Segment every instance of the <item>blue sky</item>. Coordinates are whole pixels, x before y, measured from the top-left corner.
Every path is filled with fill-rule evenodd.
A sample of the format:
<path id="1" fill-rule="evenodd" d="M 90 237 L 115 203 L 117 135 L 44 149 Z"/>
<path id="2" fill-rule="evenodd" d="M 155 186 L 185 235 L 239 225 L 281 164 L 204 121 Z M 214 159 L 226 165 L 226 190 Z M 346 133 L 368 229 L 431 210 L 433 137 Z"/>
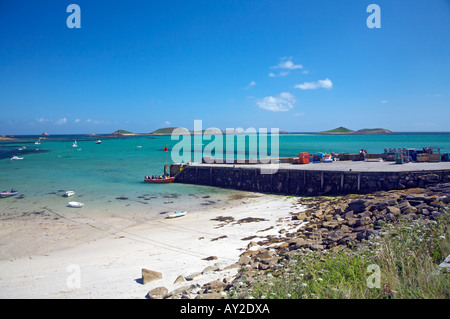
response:
<path id="1" fill-rule="evenodd" d="M 0 134 L 27 134 L 110 133 L 119 128 L 141 133 L 150 132 L 160 127 L 179 126 L 192 129 L 196 119 L 203 121 L 203 128 L 275 128 L 295 132 L 314 132 L 344 126 L 353 129 L 382 127 L 397 131 L 450 131 L 450 88 L 450 0 L 400 1 L 364 0 L 196 1 L 95 1 L 91 0 L 51 1 L 1 0 L 0 8 Z M 70 14 L 65 11 L 70 3 L 78 4 L 81 10 L 81 28 L 69 29 L 65 23 Z M 380 6 L 381 28 L 368 28 L 366 21 L 370 14 L 365 10 L 372 2 Z"/>

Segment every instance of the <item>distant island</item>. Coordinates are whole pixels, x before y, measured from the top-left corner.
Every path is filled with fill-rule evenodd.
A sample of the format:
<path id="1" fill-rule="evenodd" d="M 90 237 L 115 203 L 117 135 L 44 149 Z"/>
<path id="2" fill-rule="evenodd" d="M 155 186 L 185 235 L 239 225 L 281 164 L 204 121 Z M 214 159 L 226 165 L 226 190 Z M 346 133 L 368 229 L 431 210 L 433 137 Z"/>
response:
<path id="1" fill-rule="evenodd" d="M 110 136 L 114 137 L 117 136 L 132 136 L 136 135 L 135 133 L 128 131 L 120 129 L 116 130 L 118 131 L 113 132 Z"/>
<path id="2" fill-rule="evenodd" d="M 393 134 L 393 132 L 387 129 L 381 128 L 374 128 L 370 129 L 366 128 L 364 129 L 360 129 L 356 131 L 343 127 L 339 127 L 331 130 L 325 131 L 324 131 L 316 133 L 317 134 L 332 135 L 372 135 L 389 134 Z"/>
<path id="3" fill-rule="evenodd" d="M 343 127 L 339 127 L 331 130 L 314 133 L 307 133 L 310 134 L 337 135 L 374 135 L 389 134 L 393 134 L 393 132 L 387 129 L 382 128 L 360 129 L 356 131 Z M 135 133 L 125 130 L 119 129 L 108 136 L 112 137 L 135 136 L 163 135 L 164 136 L 171 135 L 175 129 L 179 127 L 166 127 L 157 129 L 150 133 Z M 187 130 L 185 134 L 203 134 L 207 133 L 206 131 L 211 134 L 227 134 L 228 130 L 211 129 L 195 132 L 192 130 Z M 301 134 L 299 133 L 292 133 L 285 131 L 280 130 L 278 134 Z M 229 133 L 241 134 L 240 133 L 233 130 Z M 244 130 L 242 134 L 247 134 Z"/>

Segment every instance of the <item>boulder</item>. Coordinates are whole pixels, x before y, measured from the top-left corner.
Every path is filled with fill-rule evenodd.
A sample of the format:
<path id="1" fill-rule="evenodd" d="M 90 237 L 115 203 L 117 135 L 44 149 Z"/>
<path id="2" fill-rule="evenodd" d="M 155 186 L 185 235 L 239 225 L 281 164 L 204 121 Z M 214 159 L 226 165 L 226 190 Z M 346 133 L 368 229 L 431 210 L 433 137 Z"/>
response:
<path id="1" fill-rule="evenodd" d="M 395 215 L 393 216 L 397 216 L 401 214 L 401 210 L 398 208 L 394 206 L 387 206 L 386 210 L 387 210 L 388 213 L 391 213 Z"/>
<path id="2" fill-rule="evenodd" d="M 182 282 L 185 282 L 186 281 L 184 277 L 181 275 L 179 275 L 174 282 L 174 284 Z"/>
<path id="3" fill-rule="evenodd" d="M 196 277 L 201 275 L 201 272 L 196 272 L 194 273 L 193 273 L 185 277 L 185 278 L 187 281 L 191 281 Z"/>
<path id="4" fill-rule="evenodd" d="M 148 298 L 153 299 L 161 299 L 168 293 L 168 289 L 165 287 L 157 287 L 153 289 L 149 291 L 148 290 L 147 296 Z"/>
<path id="5" fill-rule="evenodd" d="M 162 279 L 162 275 L 161 273 L 156 271 L 150 270 L 143 268 L 142 271 L 142 282 L 144 285 L 148 283 L 149 282 L 160 279 Z"/>
<path id="6" fill-rule="evenodd" d="M 347 211 L 353 210 L 355 214 L 361 213 L 367 209 L 367 207 L 371 206 L 373 203 L 370 201 L 363 199 L 359 199 L 357 200 L 352 202 L 348 204 L 348 206 L 346 210 Z"/>

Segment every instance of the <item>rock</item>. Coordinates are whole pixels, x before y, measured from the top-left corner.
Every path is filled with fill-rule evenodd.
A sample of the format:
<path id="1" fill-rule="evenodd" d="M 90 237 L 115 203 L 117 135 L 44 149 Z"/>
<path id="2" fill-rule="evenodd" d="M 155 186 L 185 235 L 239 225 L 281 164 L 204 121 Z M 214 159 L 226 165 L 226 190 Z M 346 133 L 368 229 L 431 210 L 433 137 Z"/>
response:
<path id="1" fill-rule="evenodd" d="M 354 216 L 354 212 L 353 211 L 349 211 L 345 213 L 344 212 L 343 218 L 344 216 L 344 219 L 348 220 Z"/>
<path id="2" fill-rule="evenodd" d="M 313 243 L 315 244 L 312 244 L 308 247 L 312 250 L 322 250 L 326 247 L 324 245 Z"/>
<path id="3" fill-rule="evenodd" d="M 159 272 L 150 270 L 143 268 L 142 271 L 142 281 L 144 285 L 148 283 L 149 282 L 160 279 L 162 279 L 162 274 Z"/>
<path id="4" fill-rule="evenodd" d="M 205 291 L 206 293 L 215 292 L 220 292 L 224 290 L 224 288 L 228 285 L 223 282 L 223 281 L 216 280 L 211 282 L 210 282 L 203 285 L 202 288 L 206 290 Z"/>
<path id="5" fill-rule="evenodd" d="M 168 293 L 168 289 L 165 287 L 158 287 L 153 289 L 149 291 L 148 290 L 147 296 L 148 298 L 153 299 L 161 299 Z"/>
<path id="6" fill-rule="evenodd" d="M 220 293 L 203 293 L 205 294 L 201 294 L 197 295 L 195 299 L 224 299 L 224 296 Z"/>
<path id="7" fill-rule="evenodd" d="M 299 249 L 305 247 L 309 245 L 310 241 L 304 240 L 306 239 L 299 239 L 295 241 L 293 247 L 295 249 Z"/>
<path id="8" fill-rule="evenodd" d="M 439 263 L 439 267 L 444 268 L 446 268 L 449 272 L 450 270 L 450 255 L 448 256 L 447 256 L 445 260 L 440 264 Z"/>
<path id="9" fill-rule="evenodd" d="M 359 199 L 355 201 L 348 204 L 347 211 L 353 210 L 355 214 L 361 213 L 361 212 L 365 211 L 367 207 L 373 204 L 371 201 L 368 201 L 364 199 Z"/>
<path id="10" fill-rule="evenodd" d="M 263 252 L 258 254 L 256 257 L 258 257 L 260 259 L 268 259 L 272 258 L 275 253 L 274 251 L 270 250 Z"/>
<path id="11" fill-rule="evenodd" d="M 398 207 L 400 207 L 399 208 L 403 214 L 415 213 L 417 210 L 417 208 L 416 208 L 409 203 L 408 201 L 403 201 L 405 202 L 400 203 Z"/>
<path id="12" fill-rule="evenodd" d="M 179 275 L 174 282 L 174 284 L 182 282 L 185 282 L 186 281 L 184 277 L 181 275 Z"/>
<path id="13" fill-rule="evenodd" d="M 298 220 L 302 221 L 307 218 L 306 212 L 301 212 L 294 216 L 295 219 Z"/>
<path id="14" fill-rule="evenodd" d="M 393 216 L 397 216 L 401 214 L 401 210 L 398 208 L 394 206 L 389 206 L 386 208 L 388 213 L 391 213 L 395 215 Z"/>
<path id="15" fill-rule="evenodd" d="M 193 273 L 185 277 L 185 278 L 187 281 L 191 281 L 196 277 L 201 275 L 201 272 L 196 272 L 194 273 Z"/>
<path id="16" fill-rule="evenodd" d="M 201 259 L 204 260 L 209 261 L 216 260 L 219 258 L 217 256 L 211 256 Z"/>
<path id="17" fill-rule="evenodd" d="M 202 272 L 202 274 L 206 274 L 206 273 L 220 270 L 220 267 L 214 266 L 207 266 Z"/>
<path id="18" fill-rule="evenodd" d="M 344 237 L 344 233 L 341 231 L 337 231 L 330 233 L 326 239 L 324 240 L 327 242 L 337 242 L 343 238 Z"/>
<path id="19" fill-rule="evenodd" d="M 327 221 L 322 223 L 323 227 L 324 227 L 328 229 L 333 229 L 339 226 L 339 222 L 336 220 L 330 220 L 332 221 Z"/>
<path id="20" fill-rule="evenodd" d="M 360 241 L 364 240 L 368 240 L 370 236 L 375 236 L 379 234 L 378 231 L 372 230 L 365 229 L 367 230 L 362 230 L 357 233 L 356 239 Z"/>
<path id="21" fill-rule="evenodd" d="M 250 263 L 251 261 L 251 259 L 249 257 L 245 256 L 241 256 L 238 261 L 238 264 L 241 265 L 245 265 Z"/>
<path id="22" fill-rule="evenodd" d="M 186 286 L 181 287 L 174 290 L 169 293 L 168 293 L 163 297 L 164 299 L 171 298 L 175 296 L 180 295 L 187 294 L 190 290 L 191 289 L 190 286 L 186 285 Z"/>

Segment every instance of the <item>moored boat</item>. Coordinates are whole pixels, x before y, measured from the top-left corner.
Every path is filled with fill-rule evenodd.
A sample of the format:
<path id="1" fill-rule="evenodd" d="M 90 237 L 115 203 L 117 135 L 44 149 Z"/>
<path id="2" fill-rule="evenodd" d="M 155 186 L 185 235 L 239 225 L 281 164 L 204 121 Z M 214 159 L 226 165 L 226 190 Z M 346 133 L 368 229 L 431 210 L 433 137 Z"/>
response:
<path id="1" fill-rule="evenodd" d="M 0 197 L 9 197 L 14 196 L 18 194 L 19 194 L 19 192 L 13 189 L 10 191 L 4 191 L 0 193 Z"/>
<path id="2" fill-rule="evenodd" d="M 103 142 L 100 140 L 98 140 L 94 143 L 97 144 L 101 144 Z"/>
<path id="3" fill-rule="evenodd" d="M 71 190 L 67 191 L 64 193 L 65 198 L 66 197 L 69 197 L 74 195 L 75 193 L 75 191 Z"/>
<path id="4" fill-rule="evenodd" d="M 73 202 L 69 202 L 68 205 L 68 207 L 79 208 L 83 207 L 84 205 L 84 203 L 72 201 Z"/>
<path id="5" fill-rule="evenodd" d="M 187 211 L 174 211 L 176 212 L 172 212 L 167 214 L 167 218 L 175 218 L 185 216 L 187 213 Z"/>
<path id="6" fill-rule="evenodd" d="M 173 182 L 173 181 L 175 177 L 164 177 L 162 178 L 146 178 L 145 177 L 144 182 L 151 183 L 169 183 Z"/>
<path id="7" fill-rule="evenodd" d="M 77 142 L 76 139 L 72 145 L 72 147 L 77 147 Z"/>
<path id="8" fill-rule="evenodd" d="M 10 160 L 10 161 L 17 160 L 23 160 L 23 157 L 13 156 L 12 156 Z"/>

